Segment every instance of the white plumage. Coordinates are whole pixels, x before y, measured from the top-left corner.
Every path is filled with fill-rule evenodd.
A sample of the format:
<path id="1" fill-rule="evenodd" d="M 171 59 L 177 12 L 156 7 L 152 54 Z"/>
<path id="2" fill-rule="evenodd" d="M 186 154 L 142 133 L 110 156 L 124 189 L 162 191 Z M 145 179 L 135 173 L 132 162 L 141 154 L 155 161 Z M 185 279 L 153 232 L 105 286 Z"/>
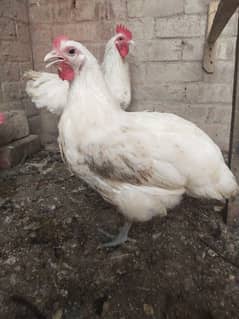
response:
<path id="1" fill-rule="evenodd" d="M 165 215 L 168 209 L 173 207 L 179 203 L 184 193 L 194 196 L 222 200 L 236 195 L 238 191 L 238 186 L 233 175 L 225 163 L 218 147 L 202 130 L 192 123 L 172 114 L 160 113 L 138 112 L 130 113 L 122 111 L 114 101 L 109 93 L 100 69 L 96 60 L 88 50 L 82 45 L 73 41 L 69 41 L 62 44 L 64 48 L 68 46 L 74 46 L 78 48 L 85 60 L 78 71 L 77 57 L 72 62 L 75 68 L 77 75 L 70 88 L 68 102 L 59 123 L 59 143 L 67 163 L 75 173 L 97 191 L 108 201 L 112 203 L 130 220 L 146 221 L 157 215 Z"/>
<path id="2" fill-rule="evenodd" d="M 60 42 L 60 49 L 57 56 L 55 51 L 50 52 L 44 59 L 52 63 L 60 63 L 63 59 L 73 67 L 76 76 L 69 86 L 67 102 L 59 122 L 59 144 L 63 158 L 72 171 L 103 196 L 105 200 L 115 205 L 122 214 L 130 221 L 146 221 L 157 215 L 165 216 L 168 210 L 179 204 L 184 194 L 196 197 L 223 200 L 237 195 L 239 190 L 235 177 L 225 163 L 220 150 L 207 134 L 191 122 L 172 114 L 152 112 L 125 112 L 119 107 L 119 103 L 111 94 L 103 76 L 102 71 L 95 58 L 83 45 L 74 41 L 64 40 Z M 126 241 L 130 224 L 126 224 L 121 235 L 107 246 L 114 246 Z"/>
<path id="3" fill-rule="evenodd" d="M 25 73 L 25 76 L 28 80 L 26 86 L 26 91 L 29 96 L 34 104 L 35 104 L 38 109 L 46 107 L 51 113 L 58 115 L 58 116 L 62 114 L 63 110 L 67 103 L 68 92 L 70 84 L 67 80 L 64 81 L 56 74 L 44 72 L 39 72 L 31 70 Z"/>
<path id="4" fill-rule="evenodd" d="M 119 35 L 116 35 L 107 43 L 105 51 L 104 60 L 101 67 L 104 77 L 109 89 L 116 100 L 120 105 L 120 106 L 124 111 L 129 107 L 131 100 L 131 87 L 129 65 L 127 59 L 123 59 L 120 55 L 118 50 L 115 45 L 115 41 Z"/>

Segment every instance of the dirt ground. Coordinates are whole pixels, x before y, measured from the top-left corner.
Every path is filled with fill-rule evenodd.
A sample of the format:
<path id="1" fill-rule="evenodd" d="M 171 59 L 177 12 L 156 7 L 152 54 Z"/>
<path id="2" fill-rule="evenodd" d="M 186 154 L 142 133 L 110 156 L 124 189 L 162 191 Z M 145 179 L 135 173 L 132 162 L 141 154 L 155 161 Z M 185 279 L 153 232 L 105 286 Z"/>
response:
<path id="1" fill-rule="evenodd" d="M 0 319 L 89 319 L 93 318 L 116 319 L 210 319 L 239 318 L 239 230 L 230 230 L 223 224 L 221 214 L 213 210 L 215 204 L 186 198 L 181 205 L 169 213 L 166 218 L 153 220 L 149 223 L 135 224 L 130 233 L 131 238 L 137 240 L 114 249 L 98 249 L 99 244 L 105 240 L 99 228 L 116 233 L 123 220 L 110 205 L 104 202 L 101 197 L 68 172 L 57 153 L 42 151 L 22 165 L 12 170 L 1 172 L 0 195 Z"/>

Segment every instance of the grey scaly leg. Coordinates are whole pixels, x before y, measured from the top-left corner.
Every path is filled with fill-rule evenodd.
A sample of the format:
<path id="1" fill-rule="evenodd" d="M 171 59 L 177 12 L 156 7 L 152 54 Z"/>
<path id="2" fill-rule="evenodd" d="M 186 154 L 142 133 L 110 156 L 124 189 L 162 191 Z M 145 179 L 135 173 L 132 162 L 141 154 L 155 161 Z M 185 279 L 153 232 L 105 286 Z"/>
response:
<path id="1" fill-rule="evenodd" d="M 128 238 L 128 233 L 132 225 L 132 222 L 128 222 L 128 220 L 120 229 L 120 230 L 116 237 L 111 235 L 108 233 L 100 229 L 100 232 L 107 236 L 108 237 L 112 239 L 112 240 L 108 242 L 101 245 L 101 247 L 107 247 L 105 248 L 111 247 L 115 247 L 120 245 L 126 242 L 127 241 L 133 241 L 132 239 Z"/>

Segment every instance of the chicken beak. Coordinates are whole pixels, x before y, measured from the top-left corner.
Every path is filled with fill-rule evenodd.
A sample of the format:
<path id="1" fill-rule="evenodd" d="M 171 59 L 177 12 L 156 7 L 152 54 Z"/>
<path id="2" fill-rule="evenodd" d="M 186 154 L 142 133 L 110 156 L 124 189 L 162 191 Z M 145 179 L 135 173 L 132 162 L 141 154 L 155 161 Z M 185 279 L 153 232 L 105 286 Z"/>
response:
<path id="1" fill-rule="evenodd" d="M 58 54 L 55 50 L 53 50 L 47 54 L 44 58 L 44 62 L 47 63 L 46 65 L 46 69 L 47 68 L 56 63 L 58 63 L 64 61 L 64 58 Z"/>
<path id="2" fill-rule="evenodd" d="M 135 46 L 135 42 L 132 40 L 130 40 L 129 43 L 130 45 Z"/>

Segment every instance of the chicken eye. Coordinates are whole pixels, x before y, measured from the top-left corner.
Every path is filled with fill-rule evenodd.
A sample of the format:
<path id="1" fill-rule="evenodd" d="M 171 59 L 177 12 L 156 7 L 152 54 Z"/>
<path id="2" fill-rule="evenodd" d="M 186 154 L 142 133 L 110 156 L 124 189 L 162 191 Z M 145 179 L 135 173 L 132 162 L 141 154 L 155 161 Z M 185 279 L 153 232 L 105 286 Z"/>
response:
<path id="1" fill-rule="evenodd" d="M 68 52 L 70 55 L 74 55 L 76 51 L 74 48 L 72 48 L 68 50 Z"/>
<path id="2" fill-rule="evenodd" d="M 123 40 L 123 37 L 119 37 L 118 40 L 121 41 Z"/>

